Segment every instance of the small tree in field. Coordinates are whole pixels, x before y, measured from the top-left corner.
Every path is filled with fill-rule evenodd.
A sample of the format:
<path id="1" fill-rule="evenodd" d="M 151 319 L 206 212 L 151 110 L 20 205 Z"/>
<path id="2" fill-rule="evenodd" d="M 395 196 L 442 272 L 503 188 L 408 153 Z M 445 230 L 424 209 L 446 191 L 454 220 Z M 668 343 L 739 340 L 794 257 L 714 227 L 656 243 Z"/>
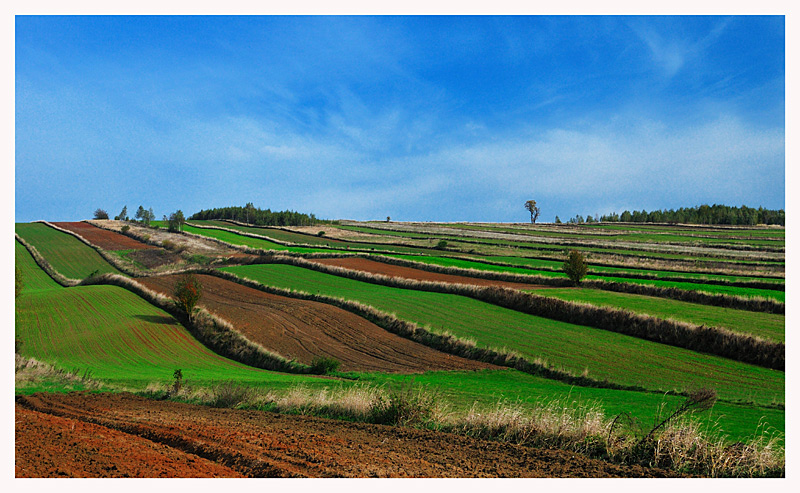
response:
<path id="1" fill-rule="evenodd" d="M 176 282 L 174 289 L 175 305 L 188 316 L 190 322 L 194 321 L 194 313 L 196 305 L 200 298 L 202 293 L 202 286 L 197 278 L 190 273 L 185 275 Z"/>
<path id="2" fill-rule="evenodd" d="M 99 208 L 94 212 L 94 219 L 98 220 L 103 219 L 109 219 L 108 213 L 104 210 Z"/>
<path id="3" fill-rule="evenodd" d="M 569 253 L 567 258 L 564 263 L 563 268 L 564 271 L 570 279 L 575 285 L 579 285 L 583 277 L 587 274 L 588 268 L 584 255 L 580 252 L 572 249 Z"/>

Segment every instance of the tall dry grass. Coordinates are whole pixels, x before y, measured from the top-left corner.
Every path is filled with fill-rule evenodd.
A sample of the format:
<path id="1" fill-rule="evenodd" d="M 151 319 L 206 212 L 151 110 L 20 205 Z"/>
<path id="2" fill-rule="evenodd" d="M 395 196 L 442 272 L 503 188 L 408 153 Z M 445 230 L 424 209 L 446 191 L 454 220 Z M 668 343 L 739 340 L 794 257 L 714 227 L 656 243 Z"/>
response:
<path id="1" fill-rule="evenodd" d="M 25 357 L 15 352 L 15 373 L 14 380 L 16 389 L 34 386 L 43 382 L 55 382 L 65 387 L 71 387 L 77 385 L 84 389 L 98 390 L 108 388 L 103 382 L 93 378 L 88 371 L 81 371 L 76 369 L 71 371 L 59 368 L 31 357 Z"/>

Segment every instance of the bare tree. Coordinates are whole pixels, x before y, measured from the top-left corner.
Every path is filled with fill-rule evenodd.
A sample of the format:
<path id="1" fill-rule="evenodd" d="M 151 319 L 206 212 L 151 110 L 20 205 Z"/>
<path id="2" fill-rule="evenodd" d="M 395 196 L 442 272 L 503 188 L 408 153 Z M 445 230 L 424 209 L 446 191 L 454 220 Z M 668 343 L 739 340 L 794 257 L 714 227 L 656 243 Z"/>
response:
<path id="1" fill-rule="evenodd" d="M 531 217 L 531 223 L 535 223 L 536 220 L 539 216 L 540 212 L 540 208 L 536 204 L 536 200 L 527 200 L 524 205 L 526 210 L 530 211 Z"/>

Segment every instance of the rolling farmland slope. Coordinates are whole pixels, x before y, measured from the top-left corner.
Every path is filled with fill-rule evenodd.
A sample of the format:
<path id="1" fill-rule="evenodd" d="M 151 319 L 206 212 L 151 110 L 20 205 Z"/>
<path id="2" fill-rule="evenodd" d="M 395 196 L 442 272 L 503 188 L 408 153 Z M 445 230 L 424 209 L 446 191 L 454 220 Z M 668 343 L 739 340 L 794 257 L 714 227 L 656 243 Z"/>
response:
<path id="1" fill-rule="evenodd" d="M 459 296 L 379 286 L 286 265 L 254 265 L 222 268 L 222 270 L 269 285 L 355 300 L 438 331 L 449 331 L 457 336 L 474 339 L 479 345 L 513 350 L 532 360 L 542 359 L 558 367 L 563 367 L 577 374 L 588 372 L 589 376 L 626 385 L 639 385 L 652 390 L 685 389 L 698 386 L 713 386 L 725 399 L 740 399 L 766 403 L 783 400 L 784 372 L 770 370 L 588 327 L 579 326 L 528 315 Z"/>

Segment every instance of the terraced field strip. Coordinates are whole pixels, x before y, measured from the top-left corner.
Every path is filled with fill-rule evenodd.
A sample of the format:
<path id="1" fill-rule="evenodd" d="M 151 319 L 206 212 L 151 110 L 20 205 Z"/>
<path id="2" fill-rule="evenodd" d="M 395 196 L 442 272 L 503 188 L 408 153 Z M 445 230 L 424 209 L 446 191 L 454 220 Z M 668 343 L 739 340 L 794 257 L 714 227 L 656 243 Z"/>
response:
<path id="1" fill-rule="evenodd" d="M 57 283 L 37 265 L 25 247 L 17 241 L 15 241 L 15 266 L 21 271 L 23 282 L 23 294 L 57 289 L 62 287 Z M 26 256 L 31 261 L 20 261 L 21 257 L 24 260 Z"/>
<path id="2" fill-rule="evenodd" d="M 747 297 L 763 297 L 785 302 L 785 291 L 710 284 L 695 282 L 666 281 L 655 279 L 637 279 L 622 277 L 599 275 L 587 275 L 585 279 L 589 280 L 593 279 L 624 283 L 629 283 L 667 287 L 673 287 L 690 291 L 699 291 Z M 402 259 L 439 265 L 500 272 L 504 272 L 534 275 L 556 278 L 567 278 L 566 274 L 559 272 L 540 270 L 524 269 L 486 264 L 464 260 L 446 259 L 439 257 L 427 257 L 417 256 L 411 257 L 395 256 Z"/>
<path id="3" fill-rule="evenodd" d="M 781 315 L 752 312 L 697 304 L 655 297 L 582 288 L 558 288 L 543 286 L 534 286 L 518 283 L 475 278 L 437 273 L 358 258 L 346 258 L 313 259 L 314 262 L 387 276 L 423 281 L 468 284 L 484 286 L 494 285 L 529 291 L 545 296 L 550 296 L 570 301 L 585 302 L 600 306 L 607 306 L 625 309 L 661 318 L 670 318 L 700 325 L 716 326 L 784 342 L 785 326 L 785 317 Z"/>
<path id="4" fill-rule="evenodd" d="M 127 385 L 146 385 L 152 381 L 171 381 L 174 369 L 182 369 L 186 382 L 236 380 L 251 384 L 277 381 L 287 384 L 314 380 L 310 377 L 286 375 L 255 369 L 221 357 L 207 349 L 195 339 L 173 317 L 126 290 L 115 286 L 84 286 L 68 288 L 39 289 L 43 282 L 36 277 L 47 276 L 41 269 L 39 275 L 34 274 L 37 267 L 27 250 L 16 248 L 14 261 L 27 275 L 26 288 L 16 301 L 15 326 L 16 338 L 23 342 L 21 354 L 70 370 L 88 371 L 95 378 L 122 382 Z"/>
<path id="5" fill-rule="evenodd" d="M 431 256 L 408 256 L 392 254 L 387 254 L 387 256 L 413 261 L 437 265 L 495 272 L 505 272 L 523 274 L 562 276 L 563 261 L 523 258 L 525 257 L 479 257 L 466 255 L 462 258 Z M 615 277 L 626 278 L 626 274 L 676 278 L 684 278 L 688 281 L 716 280 L 729 282 L 744 281 L 753 281 L 775 284 L 776 289 L 780 290 L 785 284 L 784 279 L 747 276 L 740 276 L 686 272 L 598 266 L 589 264 L 589 273 L 594 275 L 611 274 Z M 495 263 L 512 264 L 517 266 L 495 264 Z"/>
<path id="6" fill-rule="evenodd" d="M 612 235 L 598 233 L 589 229 L 579 228 L 569 230 L 559 228 L 537 229 L 522 227 L 499 226 L 464 224 L 443 224 L 439 226 L 465 231 L 476 231 L 493 232 L 555 238 L 574 239 L 607 240 L 652 243 L 691 243 L 702 244 L 706 246 L 723 245 L 762 246 L 783 247 L 785 243 L 785 238 L 778 236 L 758 236 L 754 237 L 746 232 L 733 231 L 726 235 L 719 232 L 713 235 L 707 235 L 703 232 L 697 231 L 687 231 L 683 235 L 681 231 L 665 229 L 660 231 L 656 230 L 619 230 Z M 704 236 L 714 236 L 709 238 Z"/>
<path id="7" fill-rule="evenodd" d="M 491 365 L 446 354 L 391 333 L 360 317 L 337 307 L 317 302 L 293 299 L 267 293 L 212 276 L 199 275 L 198 278 L 203 286 L 203 294 L 200 304 L 232 323 L 236 329 L 249 339 L 285 357 L 310 365 L 314 358 L 322 356 L 335 358 L 341 362 L 340 371 L 419 372 L 429 370 L 483 369 Z M 142 279 L 141 283 L 158 292 L 170 295 L 179 276 L 160 276 Z"/>
<path id="8" fill-rule="evenodd" d="M 289 243 L 330 246 L 336 248 L 343 248 L 347 246 L 355 246 L 348 242 L 335 239 L 297 233 L 275 228 L 253 226 L 253 227 L 239 225 L 239 224 L 218 220 L 208 220 L 206 221 L 192 221 L 193 224 L 204 226 L 213 226 L 231 229 L 247 233 L 258 234 L 272 238 L 276 240 Z"/>
<path id="9" fill-rule="evenodd" d="M 663 405 L 668 409 L 675 409 L 684 401 L 683 397 L 651 393 L 575 386 L 509 369 L 499 371 L 487 370 L 476 372 L 428 372 L 416 375 L 384 374 L 377 373 L 357 374 L 359 379 L 374 384 L 397 388 L 412 385 L 426 389 L 447 401 L 453 410 L 466 411 L 476 404 L 479 408 L 490 409 L 500 402 L 510 406 L 518 405 L 523 409 L 551 401 L 558 401 L 567 406 L 597 403 L 608 417 L 627 412 L 645 426 L 652 426 Z M 717 402 L 712 410 L 693 417 L 712 429 L 716 428 L 721 434 L 728 435 L 727 440 L 731 442 L 744 441 L 753 437 L 759 424 L 773 428 L 780 433 L 785 433 L 785 413 L 783 409 Z"/>
<path id="10" fill-rule="evenodd" d="M 782 254 L 751 252 L 721 249 L 706 249 L 701 253 L 690 251 L 674 253 L 669 253 L 682 247 L 653 244 L 649 246 L 644 244 L 636 249 L 620 246 L 610 246 L 574 245 L 562 244 L 557 241 L 539 243 L 516 240 L 466 237 L 450 235 L 445 232 L 435 233 L 426 232 L 396 231 L 361 226 L 339 225 L 337 228 L 376 235 L 392 236 L 413 239 L 444 240 L 448 241 L 448 248 L 455 248 L 465 252 L 474 252 L 482 254 L 495 254 L 515 248 L 524 248 L 529 251 L 559 254 L 566 248 L 597 254 L 653 258 L 665 260 L 689 260 L 701 262 L 717 262 L 723 260 L 727 262 L 740 261 L 762 261 L 770 263 L 783 260 Z M 614 239 L 607 239 L 608 243 Z M 685 248 L 694 248 L 687 245 Z"/>
<path id="11" fill-rule="evenodd" d="M 299 253 L 311 253 L 324 251 L 320 249 L 301 247 L 289 247 L 265 239 L 255 238 L 217 229 L 206 229 L 193 227 L 189 225 L 184 225 L 184 231 L 195 234 L 220 240 L 232 244 L 245 246 L 256 249 L 284 251 Z"/>
<path id="12" fill-rule="evenodd" d="M 638 385 L 655 390 L 685 389 L 702 386 L 714 387 L 723 398 L 751 400 L 761 403 L 783 402 L 785 375 L 780 372 L 592 328 L 559 322 L 529 315 L 459 296 L 386 287 L 352 280 L 287 265 L 260 265 L 227 267 L 222 270 L 272 286 L 344 298 L 360 302 L 437 331 L 448 331 L 459 337 L 472 338 L 481 347 L 508 348 L 531 360 L 541 358 L 558 367 L 563 367 L 577 374 L 587 371 L 589 376 L 596 379 L 606 379 L 624 385 Z"/>
<path id="13" fill-rule="evenodd" d="M 196 224 L 233 229 L 243 232 L 263 236 L 284 242 L 300 244 L 321 245 L 344 251 L 351 250 L 371 250 L 402 253 L 429 253 L 436 250 L 377 243 L 363 243 L 340 240 L 326 239 L 273 228 L 248 227 L 221 221 L 191 221 Z M 331 252 L 329 248 L 315 250 L 306 248 L 302 253 L 316 252 L 320 251 Z M 295 251 L 304 247 L 281 247 L 290 251 Z M 230 241 L 231 243 L 242 244 L 240 240 L 236 240 L 240 242 Z M 193 228 L 192 233 L 196 230 L 204 231 L 199 228 Z"/>
<path id="14" fill-rule="evenodd" d="M 634 294 L 620 293 L 584 288 L 552 288 L 528 290 L 538 295 L 549 296 L 569 301 L 585 302 L 598 306 L 606 306 L 620 308 L 661 318 L 669 318 L 699 325 L 722 327 L 738 332 L 746 333 L 781 342 L 785 342 L 785 316 L 782 315 L 731 309 Z"/>
<path id="15" fill-rule="evenodd" d="M 86 222 L 53 222 L 54 225 L 75 233 L 79 235 L 91 243 L 105 250 L 117 251 L 124 250 L 134 250 L 157 249 L 157 247 L 143 243 L 124 235 L 111 231 L 99 228 Z"/>
<path id="16" fill-rule="evenodd" d="M 663 225 L 651 225 L 640 223 L 603 223 L 599 224 L 583 224 L 581 228 L 605 230 L 641 231 L 666 232 L 685 231 L 689 233 L 693 233 L 705 235 L 714 235 L 727 236 L 731 235 L 742 236 L 776 238 L 785 239 L 785 228 L 779 227 L 755 228 L 731 228 L 707 226 L 671 225 L 667 226 Z"/>
<path id="17" fill-rule="evenodd" d="M 68 278 L 83 279 L 96 271 L 100 273 L 114 273 L 121 274 L 121 272 L 111 265 L 93 249 L 69 234 L 58 231 L 42 223 L 16 223 L 15 228 L 17 234 L 37 249 L 42 256 L 58 271 Z"/>
<path id="18" fill-rule="evenodd" d="M 467 284 L 481 286 L 498 286 L 524 290 L 548 288 L 548 286 L 486 279 L 439 273 L 385 263 L 358 257 L 345 257 L 343 258 L 333 258 L 311 259 L 312 261 L 320 264 L 339 267 L 391 277 L 395 277 L 422 281 Z"/>

